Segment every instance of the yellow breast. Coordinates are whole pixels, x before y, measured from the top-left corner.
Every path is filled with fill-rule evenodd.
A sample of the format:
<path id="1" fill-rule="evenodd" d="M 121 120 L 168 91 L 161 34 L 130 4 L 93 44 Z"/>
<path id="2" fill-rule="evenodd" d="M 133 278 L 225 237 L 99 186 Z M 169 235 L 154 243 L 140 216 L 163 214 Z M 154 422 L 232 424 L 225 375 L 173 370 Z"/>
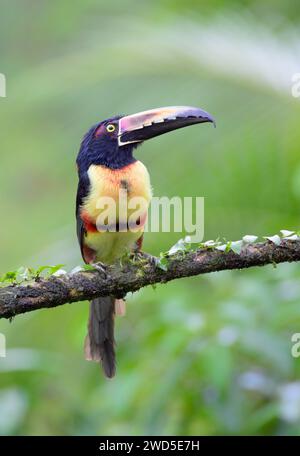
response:
<path id="1" fill-rule="evenodd" d="M 90 182 L 90 192 L 84 203 L 83 208 L 88 214 L 94 222 L 103 210 L 102 204 L 105 204 L 106 198 L 108 204 L 110 198 L 116 203 L 118 208 L 120 194 L 123 196 L 126 192 L 128 204 L 131 200 L 133 206 L 135 199 L 140 198 L 141 203 L 143 208 L 147 211 L 152 195 L 149 173 L 144 165 L 139 161 L 136 162 L 120 169 L 110 169 L 104 166 L 92 165 L 89 169 L 88 174 Z M 129 207 L 129 212 L 134 209 Z"/>
<path id="2" fill-rule="evenodd" d="M 117 231 L 119 232 L 87 232 L 84 243 L 97 252 L 97 261 L 111 262 L 122 255 L 126 250 L 130 250 L 143 233 L 144 228 L 143 226 L 151 199 L 152 193 L 149 174 L 145 166 L 141 162 L 137 161 L 121 169 L 114 170 L 103 166 L 92 165 L 89 169 L 88 174 L 90 182 L 90 191 L 83 204 L 82 210 L 89 220 L 99 228 L 102 224 L 110 224 L 116 222 L 121 226 L 127 226 L 128 221 L 135 220 L 138 216 L 143 221 L 142 225 L 127 232 Z"/>

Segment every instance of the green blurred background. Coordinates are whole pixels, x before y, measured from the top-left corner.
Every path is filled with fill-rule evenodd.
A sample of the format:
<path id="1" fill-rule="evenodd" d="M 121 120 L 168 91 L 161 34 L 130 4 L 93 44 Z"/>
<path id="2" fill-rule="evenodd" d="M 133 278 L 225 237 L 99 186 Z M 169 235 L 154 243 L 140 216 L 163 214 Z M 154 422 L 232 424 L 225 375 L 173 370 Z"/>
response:
<path id="1" fill-rule="evenodd" d="M 0 157 L 1 212 L 0 273 L 20 266 L 63 263 L 69 269 L 81 263 L 75 232 L 74 203 L 77 181 L 74 162 L 82 135 L 94 123 L 116 113 L 130 113 L 165 105 L 196 105 L 208 110 L 217 118 L 217 130 L 207 125 L 194 127 L 155 139 L 138 150 L 138 156 L 149 168 L 155 195 L 205 196 L 205 240 L 222 236 L 234 240 L 246 234 L 271 235 L 282 229 L 299 229 L 300 180 L 299 131 L 300 100 L 291 96 L 291 76 L 300 71 L 300 5 L 293 1 L 196 1 L 174 0 L 144 1 L 139 0 L 33 1 L 2 0 L 0 22 L 0 71 L 7 77 L 7 98 L 0 98 L 1 151 Z M 117 319 L 118 373 L 113 381 L 105 381 L 97 365 L 84 361 L 82 349 L 89 305 L 85 302 L 19 316 L 12 322 L 0 321 L 0 330 L 7 338 L 7 359 L 0 358 L 0 434 L 26 435 L 147 434 L 155 435 L 284 434 L 300 434 L 300 360 L 291 356 L 291 335 L 299 330 L 300 269 L 296 264 L 243 271 L 217 273 L 142 290 L 129 298 L 127 317 Z M 182 234 L 149 234 L 145 241 L 145 250 L 155 254 L 168 249 Z"/>

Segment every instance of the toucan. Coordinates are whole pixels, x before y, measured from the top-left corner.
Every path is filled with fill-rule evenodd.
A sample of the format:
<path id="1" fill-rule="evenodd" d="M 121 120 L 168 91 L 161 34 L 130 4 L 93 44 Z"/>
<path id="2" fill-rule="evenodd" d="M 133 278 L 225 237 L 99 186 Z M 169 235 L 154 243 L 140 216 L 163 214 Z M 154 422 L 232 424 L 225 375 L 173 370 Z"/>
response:
<path id="1" fill-rule="evenodd" d="M 200 123 L 210 122 L 214 123 L 213 117 L 207 112 L 199 108 L 182 106 L 173 106 L 149 110 L 126 116 L 115 116 L 94 125 L 84 136 L 77 158 L 78 175 L 79 179 L 76 202 L 77 235 L 84 262 L 94 266 L 105 273 L 102 266 L 114 263 L 129 252 L 139 252 L 142 246 L 144 228 L 152 195 L 149 173 L 144 165 L 134 157 L 133 153 L 144 141 L 177 129 Z M 125 301 L 112 296 L 108 296 L 91 300 L 88 333 L 85 340 L 85 359 L 96 361 L 101 364 L 106 377 L 111 378 L 116 374 L 116 364 L 114 330 L 114 319 L 116 314 L 124 314 Z M 140 202 L 136 223 L 131 228 L 128 222 L 133 213 L 129 201 L 138 197 Z M 125 195 L 125 204 L 127 211 L 120 211 L 120 195 Z M 116 204 L 107 204 L 112 201 Z"/>

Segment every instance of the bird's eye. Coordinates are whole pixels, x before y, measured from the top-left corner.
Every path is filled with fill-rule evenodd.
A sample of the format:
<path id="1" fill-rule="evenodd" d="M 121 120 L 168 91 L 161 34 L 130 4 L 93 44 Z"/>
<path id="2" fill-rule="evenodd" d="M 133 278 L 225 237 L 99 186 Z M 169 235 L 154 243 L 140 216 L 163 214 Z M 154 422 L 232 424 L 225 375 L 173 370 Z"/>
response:
<path id="1" fill-rule="evenodd" d="M 110 133 L 114 132 L 116 128 L 113 124 L 109 124 L 108 126 L 107 124 L 106 130 Z"/>

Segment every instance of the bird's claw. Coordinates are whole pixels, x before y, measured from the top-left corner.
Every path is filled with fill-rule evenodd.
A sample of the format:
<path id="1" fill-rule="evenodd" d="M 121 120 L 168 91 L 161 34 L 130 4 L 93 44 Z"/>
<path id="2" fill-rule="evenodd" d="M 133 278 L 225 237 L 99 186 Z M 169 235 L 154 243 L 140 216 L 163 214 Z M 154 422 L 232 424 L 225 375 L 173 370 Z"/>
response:
<path id="1" fill-rule="evenodd" d="M 151 265 L 156 265 L 156 257 L 148 253 L 147 253 L 140 251 L 135 251 L 133 254 L 133 259 L 148 261 Z"/>
<path id="2" fill-rule="evenodd" d="M 91 266 L 98 272 L 103 275 L 106 279 L 108 275 L 106 269 L 106 265 L 104 263 L 98 262 L 96 263 L 92 263 Z"/>

